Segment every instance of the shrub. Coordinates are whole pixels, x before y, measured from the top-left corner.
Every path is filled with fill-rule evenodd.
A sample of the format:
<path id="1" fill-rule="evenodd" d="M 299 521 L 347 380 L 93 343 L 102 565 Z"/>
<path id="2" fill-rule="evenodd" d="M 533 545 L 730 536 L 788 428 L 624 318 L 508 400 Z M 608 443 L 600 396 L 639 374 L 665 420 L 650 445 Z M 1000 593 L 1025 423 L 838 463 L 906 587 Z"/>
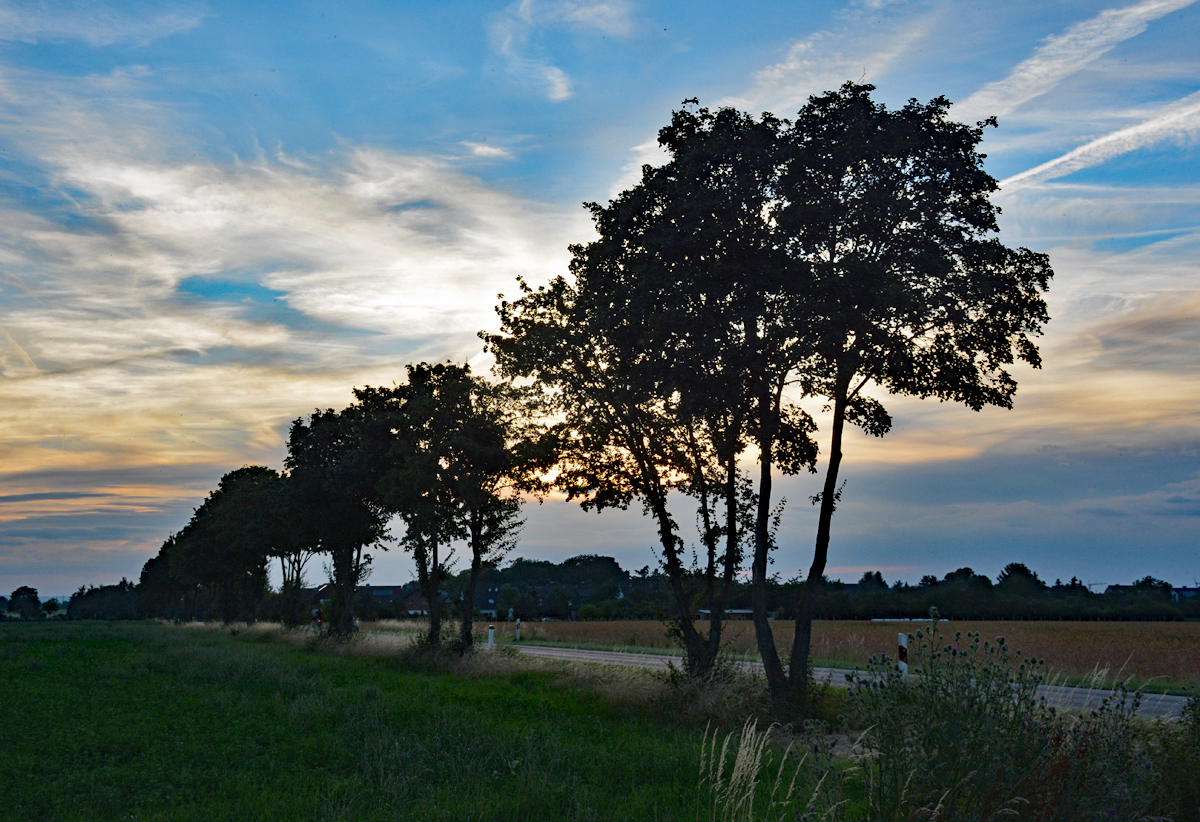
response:
<path id="1" fill-rule="evenodd" d="M 1150 755 L 1162 770 L 1162 781 L 1160 792 L 1161 810 L 1177 822 L 1200 822 L 1200 736 L 1200 693 L 1193 692 L 1186 704 L 1179 721 L 1172 724 L 1160 722 L 1154 727 L 1149 744 Z"/>
<path id="2" fill-rule="evenodd" d="M 880 819 L 987 820 L 1008 814 L 1038 820 L 1139 819 L 1149 812 L 1158 778 L 1130 720 L 1141 696 L 1122 692 L 1083 717 L 1061 716 L 1038 695 L 1042 663 L 1011 651 L 1003 638 L 983 642 L 978 634 L 958 635 L 949 643 L 938 633 L 936 609 L 927 632 L 918 630 L 909 640 L 915 648 L 912 663 L 918 674 L 907 680 L 890 658 L 874 658 L 871 673 L 854 677 L 848 701 L 855 719 L 867 728 L 861 741 L 862 777 L 874 817 Z"/>

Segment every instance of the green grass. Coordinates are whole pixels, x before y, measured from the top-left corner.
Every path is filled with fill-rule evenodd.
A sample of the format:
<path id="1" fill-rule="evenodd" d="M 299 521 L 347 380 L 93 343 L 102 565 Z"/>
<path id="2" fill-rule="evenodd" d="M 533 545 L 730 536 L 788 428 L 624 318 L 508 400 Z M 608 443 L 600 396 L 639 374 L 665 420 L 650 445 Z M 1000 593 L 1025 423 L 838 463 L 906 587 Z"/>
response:
<path id="1" fill-rule="evenodd" d="M 700 729 L 681 728 L 667 719 L 618 707 L 586 691 L 554 684 L 555 673 L 527 672 L 500 677 L 470 678 L 402 670 L 394 661 L 325 655 L 282 643 L 147 623 L 56 623 L 0 625 L 0 720 L 5 728 L 0 790 L 7 819 L 166 819 L 641 820 L 694 817 Z"/>

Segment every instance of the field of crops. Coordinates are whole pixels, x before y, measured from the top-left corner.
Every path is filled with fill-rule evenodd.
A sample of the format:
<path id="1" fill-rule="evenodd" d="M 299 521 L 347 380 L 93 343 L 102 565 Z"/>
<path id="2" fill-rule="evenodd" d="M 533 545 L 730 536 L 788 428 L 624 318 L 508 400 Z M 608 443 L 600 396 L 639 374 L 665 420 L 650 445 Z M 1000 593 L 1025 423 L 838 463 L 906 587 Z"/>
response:
<path id="1" fill-rule="evenodd" d="M 1119 622 L 1000 621 L 994 622 L 942 622 L 939 629 L 950 638 L 957 632 L 979 632 L 985 641 L 1004 636 L 1012 649 L 1045 659 L 1049 674 L 1075 678 L 1096 675 L 1101 681 L 1130 681 L 1138 683 L 1186 684 L 1200 682 L 1200 622 Z M 676 647 L 662 623 L 653 621 L 577 621 L 525 623 L 522 628 L 522 639 L 550 642 L 647 649 Z M 925 623 L 819 621 L 814 624 L 813 657 L 819 661 L 864 664 L 872 653 L 895 653 L 898 631 L 912 633 Z M 753 625 L 749 622 L 732 622 L 725 625 L 726 649 L 734 654 L 756 655 Z M 772 622 L 778 648 L 790 650 L 794 629 L 791 621 Z M 508 640 L 514 632 L 513 623 L 497 623 L 498 636 Z"/>

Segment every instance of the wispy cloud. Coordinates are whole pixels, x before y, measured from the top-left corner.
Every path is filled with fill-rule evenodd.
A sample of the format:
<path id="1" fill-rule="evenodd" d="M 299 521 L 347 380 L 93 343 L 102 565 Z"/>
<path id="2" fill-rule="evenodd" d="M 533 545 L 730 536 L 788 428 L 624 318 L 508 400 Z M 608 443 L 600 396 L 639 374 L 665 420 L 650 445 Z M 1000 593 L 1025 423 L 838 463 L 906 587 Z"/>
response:
<path id="1" fill-rule="evenodd" d="M 569 0 L 520 0 L 508 6 L 491 24 L 490 32 L 493 48 L 507 61 L 510 72 L 518 79 L 539 86 L 551 102 L 562 102 L 574 96 L 573 84 L 566 72 L 542 58 L 530 54 L 534 35 L 541 29 L 556 26 L 565 26 L 577 29 L 591 29 L 615 36 L 628 36 L 633 28 L 629 4 L 623 0 L 611 0 L 607 2 L 573 2 Z"/>
<path id="2" fill-rule="evenodd" d="M 509 150 L 499 146 L 475 142 L 463 141 L 463 145 L 469 149 L 472 155 L 483 158 L 509 160 L 513 159 L 513 155 Z"/>
<path id="3" fill-rule="evenodd" d="M 1061 177 L 1076 171 L 1097 165 L 1120 155 L 1170 139 L 1192 138 L 1200 129 L 1200 92 L 1196 92 L 1163 108 L 1157 115 L 1135 125 L 1120 129 L 1090 141 L 1061 156 L 1001 181 L 1001 188 L 1010 190 L 1045 180 Z"/>
<path id="4" fill-rule="evenodd" d="M 585 215 L 564 214 L 498 190 L 441 159 L 350 145 L 322 158 L 286 155 L 223 163 L 191 159 L 186 137 L 169 129 L 173 114 L 110 95 L 100 104 L 73 96 L 113 82 L 106 76 L 67 83 L 36 75 L 8 75 L 0 99 L 0 138 L 38 168 L 47 202 L 66 196 L 67 220 L 0 199 L 0 251 L 5 261 L 0 309 L 4 410 L 0 415 L 0 456 L 9 471 L 175 463 L 233 463 L 276 454 L 285 422 L 317 404 L 344 404 L 351 385 L 397 379 L 407 358 L 462 358 L 478 353 L 477 330 L 495 325 L 494 296 L 512 291 L 516 275 L 545 279 L 565 266 L 567 242 L 587 232 Z M 197 282 L 231 283 L 247 296 L 213 300 L 183 285 Z"/>
<path id="5" fill-rule="evenodd" d="M 1004 78 L 986 85 L 955 107 L 955 116 L 965 120 L 1004 115 L 1026 102 L 1051 90 L 1065 78 L 1077 72 L 1087 64 L 1120 43 L 1142 33 L 1152 21 L 1193 4 L 1196 0 L 1148 0 L 1131 6 L 1106 10 L 1093 18 L 1074 24 L 1061 34 L 1047 39 L 1030 57 L 1019 64 Z"/>
<path id="6" fill-rule="evenodd" d="M 117 44 L 145 45 L 160 38 L 190 30 L 201 24 L 206 14 L 196 9 L 179 8 L 166 10 L 150 15 L 131 13 L 129 9 L 102 3 L 90 2 L 47 3 L 43 2 L 13 2 L 0 6 L 0 40 L 34 43 L 41 41 L 79 40 L 93 46 L 107 46 Z"/>
<path id="7" fill-rule="evenodd" d="M 844 12 L 845 22 L 839 29 L 819 31 L 791 44 L 784 59 L 757 72 L 749 89 L 744 93 L 723 99 L 718 103 L 745 109 L 766 109 L 785 115 L 804 104 L 809 96 L 837 87 L 849 80 L 868 82 L 876 78 L 935 30 L 939 12 L 924 12 L 915 17 L 899 14 L 870 23 L 863 11 L 852 8 Z"/>

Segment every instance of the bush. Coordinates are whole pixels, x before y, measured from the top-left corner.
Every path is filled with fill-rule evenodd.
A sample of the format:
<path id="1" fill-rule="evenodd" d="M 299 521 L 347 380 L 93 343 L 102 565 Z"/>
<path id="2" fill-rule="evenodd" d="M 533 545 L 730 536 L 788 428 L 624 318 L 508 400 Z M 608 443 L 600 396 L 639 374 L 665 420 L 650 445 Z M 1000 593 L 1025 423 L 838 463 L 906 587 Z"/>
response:
<path id="1" fill-rule="evenodd" d="M 906 680 L 892 659 L 875 658 L 871 672 L 852 681 L 849 703 L 855 719 L 867 728 L 862 738 L 862 780 L 875 819 L 989 820 L 1005 814 L 1040 820 L 1143 819 L 1153 803 L 1158 777 L 1130 720 L 1141 696 L 1121 692 L 1084 717 L 1059 716 L 1037 693 L 1042 680 L 1041 662 L 1010 651 L 1003 638 L 987 643 L 976 633 L 947 642 L 939 635 L 935 610 L 927 633 L 919 630 L 909 640 L 916 650 L 911 663 L 918 674 Z"/>
<path id="2" fill-rule="evenodd" d="M 1193 692 L 1186 704 L 1179 722 L 1171 724 L 1160 722 L 1154 727 L 1149 746 L 1150 755 L 1162 770 L 1162 784 L 1160 790 L 1161 811 L 1177 822 L 1200 822 L 1200 737 L 1200 694 Z"/>

